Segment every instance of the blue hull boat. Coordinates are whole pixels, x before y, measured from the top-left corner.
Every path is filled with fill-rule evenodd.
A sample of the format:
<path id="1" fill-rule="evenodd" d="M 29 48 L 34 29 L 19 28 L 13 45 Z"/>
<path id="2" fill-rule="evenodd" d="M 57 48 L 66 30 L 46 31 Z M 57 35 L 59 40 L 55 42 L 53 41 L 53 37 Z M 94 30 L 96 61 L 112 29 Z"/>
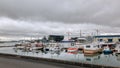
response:
<path id="1" fill-rule="evenodd" d="M 103 53 L 106 54 L 112 54 L 114 52 L 110 50 L 104 50 Z"/>

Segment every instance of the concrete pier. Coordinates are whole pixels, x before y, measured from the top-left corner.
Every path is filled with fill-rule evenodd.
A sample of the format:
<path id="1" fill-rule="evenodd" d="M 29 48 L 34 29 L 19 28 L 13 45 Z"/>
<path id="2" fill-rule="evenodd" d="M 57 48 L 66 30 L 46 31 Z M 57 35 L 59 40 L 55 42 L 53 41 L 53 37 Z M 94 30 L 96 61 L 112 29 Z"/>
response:
<path id="1" fill-rule="evenodd" d="M 3 68 L 67 68 L 65 67 L 70 68 L 84 68 L 82 67 L 77 66 L 73 65 L 75 66 L 72 65 L 62 64 L 51 62 L 41 61 L 37 62 L 29 60 L 30 61 L 23 59 L 25 60 L 21 59 L 17 59 L 13 58 L 15 59 L 11 58 L 8 58 L 4 57 L 6 58 L 0 57 L 0 67 Z"/>
<path id="2" fill-rule="evenodd" d="M 17 55 L 7 54 L 0 53 L 0 57 L 1 60 L 2 58 L 1 57 L 6 57 L 4 58 L 3 58 L 2 62 L 0 59 L 0 66 L 2 65 L 6 65 L 1 62 L 8 63 L 8 62 L 9 61 L 9 63 L 11 63 L 13 62 L 11 62 L 9 60 L 9 57 L 12 61 L 15 60 L 15 61 L 14 62 L 15 64 L 15 62 L 19 62 L 19 63 L 17 65 L 15 66 L 19 66 L 19 64 L 20 63 L 21 65 L 21 62 L 20 62 L 19 61 L 20 61 L 24 62 L 22 61 L 25 61 L 25 64 L 23 64 L 23 66 L 25 65 L 25 67 L 22 67 L 23 68 L 27 68 L 26 65 L 26 63 L 31 63 L 35 64 L 36 65 L 36 63 L 33 63 L 36 62 L 40 62 L 40 65 L 38 65 L 37 66 L 39 67 L 41 65 L 42 66 L 44 66 L 41 68 L 48 68 L 46 66 L 50 67 L 49 66 L 48 64 L 51 63 L 55 63 L 55 65 L 49 65 L 53 68 L 66 68 L 66 65 L 70 67 L 68 68 L 79 68 L 77 67 L 82 68 L 116 68 L 118 67 L 105 66 L 90 64 L 85 63 L 81 63 L 66 61 L 54 59 L 42 58 L 39 57 L 38 59 L 38 57 L 24 56 Z M 18 68 L 20 67 L 13 67 L 12 66 L 12 64 L 10 65 L 11 67 L 12 68 Z M 42 62 L 43 60 L 45 63 L 44 65 Z M 58 65 L 57 67 L 53 67 L 57 65 Z M 29 62 L 30 61 L 35 61 L 33 62 Z M 32 66 L 28 67 L 31 68 L 32 68 Z M 4 68 L 8 68 L 6 67 L 1 67 Z M 61 66 L 61 64 L 63 65 L 65 66 Z M 6 59 L 7 59 L 8 59 L 7 61 Z M 18 59 L 16 60 L 15 59 Z M 27 62 L 26 61 L 27 59 Z M 38 64 L 39 64 L 39 63 L 37 63 Z M 9 66 L 8 67 L 10 68 Z M 14 66 L 14 64 L 13 65 Z"/>

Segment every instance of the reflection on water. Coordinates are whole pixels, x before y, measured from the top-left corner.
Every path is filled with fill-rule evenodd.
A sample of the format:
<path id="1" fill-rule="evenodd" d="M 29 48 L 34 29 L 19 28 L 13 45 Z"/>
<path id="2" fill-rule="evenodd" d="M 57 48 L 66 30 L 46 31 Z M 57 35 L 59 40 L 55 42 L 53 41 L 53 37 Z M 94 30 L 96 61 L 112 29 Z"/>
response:
<path id="1" fill-rule="evenodd" d="M 87 63 L 100 65 L 104 65 L 111 66 L 120 67 L 120 59 L 119 61 L 120 57 L 120 56 L 116 56 L 113 52 L 113 54 L 106 54 L 108 55 L 100 54 L 83 54 L 82 51 L 76 52 L 66 52 L 65 50 L 61 51 L 52 51 L 40 50 L 26 51 L 17 49 L 10 47 L 8 48 L 0 48 L 0 52 L 3 53 L 15 54 L 20 55 L 29 56 L 40 57 L 47 58 L 56 59 L 70 61 L 74 62 Z"/>
<path id="2" fill-rule="evenodd" d="M 28 51 L 17 49 L 12 47 L 8 47 L 6 48 L 0 48 L 0 53 L 6 53 L 20 55 L 28 56 L 39 57 L 48 58 L 52 59 L 56 59 L 70 61 L 75 62 L 86 63 L 100 65 L 112 66 L 116 67 L 120 67 L 120 55 L 117 55 L 113 53 L 111 54 L 85 54 L 81 51 L 75 52 L 66 52 L 66 50 L 61 50 L 63 51 L 59 50 L 55 51 L 41 50 L 36 50 Z"/>
<path id="3" fill-rule="evenodd" d="M 84 55 L 84 56 L 86 59 L 86 61 L 92 61 L 99 60 L 101 58 L 100 55 L 101 54 L 96 54 L 92 55 Z"/>

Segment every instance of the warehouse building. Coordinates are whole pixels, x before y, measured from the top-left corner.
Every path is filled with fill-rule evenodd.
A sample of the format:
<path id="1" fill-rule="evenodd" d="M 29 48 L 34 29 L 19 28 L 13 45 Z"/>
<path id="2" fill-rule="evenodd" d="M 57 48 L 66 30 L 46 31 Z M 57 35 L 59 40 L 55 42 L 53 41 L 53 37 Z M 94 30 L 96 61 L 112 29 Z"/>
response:
<path id="1" fill-rule="evenodd" d="M 120 42 L 120 35 L 96 35 L 98 36 L 94 36 L 94 41 L 96 41 L 103 42 L 101 41 L 108 42 L 113 42 L 117 43 L 115 42 Z"/>

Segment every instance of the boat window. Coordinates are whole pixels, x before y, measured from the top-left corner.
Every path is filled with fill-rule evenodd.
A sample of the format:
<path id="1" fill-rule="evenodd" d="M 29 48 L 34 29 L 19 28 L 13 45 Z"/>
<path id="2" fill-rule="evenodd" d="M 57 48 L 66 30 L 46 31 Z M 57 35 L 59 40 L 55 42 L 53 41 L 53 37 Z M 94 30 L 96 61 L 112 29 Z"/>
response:
<path id="1" fill-rule="evenodd" d="M 99 49 L 99 47 L 101 46 L 97 45 Z"/>
<path id="2" fill-rule="evenodd" d="M 118 39 L 119 41 L 120 43 L 120 39 Z"/>
<path id="3" fill-rule="evenodd" d="M 87 45 L 86 48 L 90 48 L 90 45 Z"/>
<path id="4" fill-rule="evenodd" d="M 86 58 L 87 61 L 91 61 L 91 59 L 90 58 Z"/>
<path id="5" fill-rule="evenodd" d="M 104 41 L 102 40 L 104 39 L 99 39 L 100 42 Z"/>
<path id="6" fill-rule="evenodd" d="M 104 39 L 100 39 L 100 42 L 104 41 L 102 40 Z"/>
<path id="7" fill-rule="evenodd" d="M 104 40 L 102 39 L 98 39 L 99 42 L 102 42 Z"/>
<path id="8" fill-rule="evenodd" d="M 108 42 L 113 42 L 113 39 L 108 39 Z"/>

